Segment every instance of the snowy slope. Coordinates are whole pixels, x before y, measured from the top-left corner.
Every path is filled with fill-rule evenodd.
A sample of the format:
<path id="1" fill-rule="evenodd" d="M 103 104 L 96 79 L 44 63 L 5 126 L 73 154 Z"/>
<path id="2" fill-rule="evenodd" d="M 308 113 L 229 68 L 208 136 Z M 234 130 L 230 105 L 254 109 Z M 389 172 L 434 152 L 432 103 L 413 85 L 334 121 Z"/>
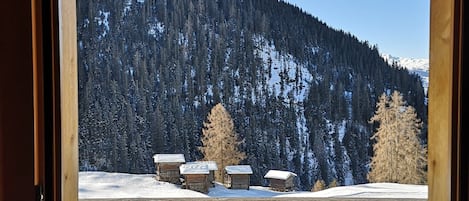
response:
<path id="1" fill-rule="evenodd" d="M 153 174 L 135 174 L 117 173 L 95 172 L 79 172 L 79 199 L 107 198 L 167 198 L 202 197 L 333 197 L 356 198 L 414 198 L 427 199 L 427 185 L 410 185 L 387 183 L 378 183 L 336 187 L 317 192 L 298 191 L 296 192 L 277 192 L 269 190 L 267 187 L 255 186 L 251 186 L 249 190 L 236 190 L 226 189 L 223 185 L 217 184 L 214 188 L 210 188 L 208 195 L 189 190 L 181 189 L 180 186 L 164 182 L 156 181 Z"/>
<path id="2" fill-rule="evenodd" d="M 358 198 L 409 198 L 426 199 L 428 196 L 428 190 L 426 185 L 411 185 L 407 184 L 385 183 L 371 183 L 367 184 L 363 184 L 348 186 L 342 186 L 331 188 L 322 191 L 311 193 L 313 192 L 301 192 L 293 194 L 281 195 L 278 197 L 335 197 Z"/>
<path id="3" fill-rule="evenodd" d="M 207 197 L 207 195 L 193 191 L 179 188 L 181 187 L 179 186 L 165 182 L 160 182 L 155 179 L 155 175 L 151 174 L 130 174 L 118 173 L 96 172 L 79 172 L 79 199 L 106 198 L 155 198 L 166 197 L 170 198 L 183 197 Z"/>
<path id="4" fill-rule="evenodd" d="M 429 59 L 421 58 L 405 58 L 393 56 L 389 54 L 382 54 L 382 57 L 386 60 L 387 60 L 390 65 L 394 62 L 406 68 L 411 72 L 415 73 L 421 77 L 425 92 L 427 92 L 429 80 Z"/>

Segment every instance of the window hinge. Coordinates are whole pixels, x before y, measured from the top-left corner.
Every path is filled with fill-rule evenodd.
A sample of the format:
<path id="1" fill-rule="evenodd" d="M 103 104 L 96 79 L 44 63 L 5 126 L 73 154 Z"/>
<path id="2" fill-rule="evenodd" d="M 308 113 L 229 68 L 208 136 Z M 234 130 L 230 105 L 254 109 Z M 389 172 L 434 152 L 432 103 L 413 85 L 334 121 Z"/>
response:
<path id="1" fill-rule="evenodd" d="M 36 201 L 44 201 L 45 199 L 44 193 L 44 189 L 42 185 L 36 185 L 35 187 L 36 197 Z"/>

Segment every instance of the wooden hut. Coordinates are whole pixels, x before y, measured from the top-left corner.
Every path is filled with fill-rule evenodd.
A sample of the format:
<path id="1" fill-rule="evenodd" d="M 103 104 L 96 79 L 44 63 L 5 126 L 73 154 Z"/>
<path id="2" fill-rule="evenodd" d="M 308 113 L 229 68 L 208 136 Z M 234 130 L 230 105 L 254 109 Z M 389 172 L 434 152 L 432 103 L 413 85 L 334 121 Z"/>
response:
<path id="1" fill-rule="evenodd" d="M 197 161 L 193 162 L 188 162 L 185 164 L 204 164 L 208 166 L 209 172 L 208 178 L 208 182 L 212 187 L 216 185 L 215 184 L 214 172 L 219 169 L 218 168 L 217 165 L 215 161 Z"/>
<path id="2" fill-rule="evenodd" d="M 208 180 L 209 170 L 208 166 L 205 164 L 201 164 L 193 163 L 191 164 L 183 164 L 179 167 L 181 175 L 183 175 L 184 179 L 183 186 L 187 189 L 188 189 L 204 193 L 208 193 L 209 184 Z"/>
<path id="3" fill-rule="evenodd" d="M 163 181 L 172 183 L 176 184 L 180 184 L 180 173 L 179 166 L 184 163 L 185 163 L 185 159 L 183 154 L 156 154 L 153 156 L 156 169 L 156 179 L 160 181 Z"/>
<path id="4" fill-rule="evenodd" d="M 253 174 L 252 170 L 250 165 L 236 165 L 232 166 L 226 166 L 225 169 L 224 180 L 224 184 L 227 188 L 234 189 L 245 189 L 249 190 L 250 182 L 250 175 Z"/>
<path id="5" fill-rule="evenodd" d="M 294 179 L 297 175 L 294 173 L 288 171 L 274 170 L 269 170 L 265 176 L 263 177 L 270 180 L 270 188 L 273 190 L 285 192 L 285 191 L 289 191 L 294 190 Z"/>

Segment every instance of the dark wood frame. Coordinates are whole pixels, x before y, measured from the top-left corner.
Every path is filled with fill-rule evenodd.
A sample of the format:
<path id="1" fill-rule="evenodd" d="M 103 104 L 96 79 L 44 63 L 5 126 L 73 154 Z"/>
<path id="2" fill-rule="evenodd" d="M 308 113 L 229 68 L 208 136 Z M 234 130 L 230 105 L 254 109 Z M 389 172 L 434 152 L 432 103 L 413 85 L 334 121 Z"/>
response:
<path id="1" fill-rule="evenodd" d="M 431 0 L 430 17 L 430 75 L 429 98 L 429 117 L 428 121 L 429 139 L 428 144 L 429 156 L 428 163 L 429 173 L 428 171 L 429 200 L 433 201 L 446 200 L 467 200 L 467 179 L 468 181 L 467 170 L 467 155 L 464 154 L 462 145 L 467 144 L 467 138 L 463 138 L 461 130 L 463 130 L 461 101 L 462 95 L 462 68 L 463 64 L 462 60 L 463 56 L 463 17 L 464 9 L 462 0 L 455 0 L 451 1 L 443 0 Z"/>
<path id="2" fill-rule="evenodd" d="M 78 158 L 77 147 L 78 121 L 77 70 L 76 21 L 75 0 L 16 0 L 4 2 L 0 14 L 0 26 L 4 27 L 0 33 L 0 44 L 2 65 L 0 72 L 0 200 L 39 200 L 42 194 L 46 200 L 78 200 Z"/>

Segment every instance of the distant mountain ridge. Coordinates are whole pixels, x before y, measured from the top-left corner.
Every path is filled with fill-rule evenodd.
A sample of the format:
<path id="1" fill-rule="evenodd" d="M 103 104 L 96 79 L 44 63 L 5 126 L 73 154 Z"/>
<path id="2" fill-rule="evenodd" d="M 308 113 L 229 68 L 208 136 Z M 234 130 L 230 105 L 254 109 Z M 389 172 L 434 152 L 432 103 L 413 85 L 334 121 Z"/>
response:
<path id="1" fill-rule="evenodd" d="M 423 58 L 406 58 L 394 56 L 385 53 L 380 55 L 391 65 L 395 62 L 399 65 L 406 68 L 407 69 L 411 72 L 416 74 L 420 76 L 422 80 L 422 83 L 426 92 L 428 91 L 429 79 L 429 59 Z"/>

